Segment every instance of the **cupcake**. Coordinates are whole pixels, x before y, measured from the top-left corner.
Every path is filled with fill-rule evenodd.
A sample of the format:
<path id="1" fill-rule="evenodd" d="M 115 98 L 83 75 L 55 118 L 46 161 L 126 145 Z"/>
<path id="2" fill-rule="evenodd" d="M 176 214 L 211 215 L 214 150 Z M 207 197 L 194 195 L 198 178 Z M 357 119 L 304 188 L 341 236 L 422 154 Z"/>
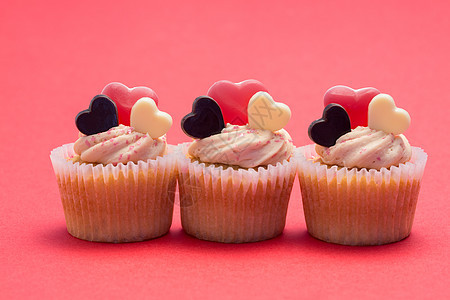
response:
<path id="1" fill-rule="evenodd" d="M 50 156 L 60 192 L 68 231 L 73 236 L 84 240 L 115 243 L 140 241 L 155 238 L 167 233 L 171 225 L 176 184 L 176 167 L 173 155 L 173 147 L 167 145 L 165 134 L 172 124 L 171 116 L 157 109 L 158 98 L 151 89 L 142 87 L 130 89 L 119 83 L 111 83 L 105 87 L 101 95 L 94 97 L 88 109 L 79 113 L 76 118 L 76 124 L 81 136 L 75 143 L 67 144 L 52 150 Z"/>
<path id="2" fill-rule="evenodd" d="M 313 122 L 308 129 L 309 136 L 316 144 L 301 147 L 296 155 L 298 162 L 298 171 L 307 230 L 313 237 L 327 242 L 346 245 L 378 245 L 396 242 L 408 237 L 411 231 L 422 177 L 428 155 L 420 148 L 411 146 L 403 133 L 410 125 L 410 116 L 405 110 L 397 108 L 392 97 L 372 88 L 356 90 L 342 86 L 330 88 L 325 95 L 325 107 L 322 118 Z"/>
<path id="3" fill-rule="evenodd" d="M 192 111 L 183 118 L 181 124 L 183 131 L 194 140 L 190 143 L 180 144 L 177 158 L 182 227 L 186 233 L 199 239 L 227 243 L 255 242 L 272 238 L 281 234 L 285 226 L 287 208 L 296 171 L 296 164 L 293 158 L 294 147 L 290 135 L 283 128 L 290 119 L 290 109 L 284 104 L 275 102 L 262 85 L 257 80 L 249 80 L 236 84 L 226 81 L 219 81 L 210 88 L 207 96 L 199 97 L 194 101 Z"/>

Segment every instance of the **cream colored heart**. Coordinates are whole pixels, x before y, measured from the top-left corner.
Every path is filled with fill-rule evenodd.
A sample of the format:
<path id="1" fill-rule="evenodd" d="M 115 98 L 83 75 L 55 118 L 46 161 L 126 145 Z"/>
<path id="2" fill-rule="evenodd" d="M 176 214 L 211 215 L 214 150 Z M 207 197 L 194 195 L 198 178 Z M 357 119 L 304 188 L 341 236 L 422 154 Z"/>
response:
<path id="1" fill-rule="evenodd" d="M 406 131 L 410 124 L 410 117 L 409 113 L 405 109 L 397 108 L 393 99 L 390 95 L 386 94 L 379 94 L 370 101 L 368 108 L 368 124 L 369 128 L 376 130 L 380 130 L 389 133 L 396 134 L 400 134 Z"/>
<path id="2" fill-rule="evenodd" d="M 254 94 L 251 98 L 248 105 L 248 113 L 249 127 L 257 129 L 264 129 L 272 131 L 276 131 L 281 129 L 286 126 L 291 117 L 291 113 L 290 109 L 287 105 L 283 103 L 275 102 L 271 96 L 266 92 L 261 91 Z"/>
<path id="3" fill-rule="evenodd" d="M 154 100 L 148 97 L 143 97 L 136 102 L 133 106 L 131 110 L 130 119 L 130 125 L 138 132 L 144 133 L 148 133 L 153 139 L 163 136 L 170 128 L 172 124 L 172 118 L 168 113 L 160 111 L 156 105 Z"/>

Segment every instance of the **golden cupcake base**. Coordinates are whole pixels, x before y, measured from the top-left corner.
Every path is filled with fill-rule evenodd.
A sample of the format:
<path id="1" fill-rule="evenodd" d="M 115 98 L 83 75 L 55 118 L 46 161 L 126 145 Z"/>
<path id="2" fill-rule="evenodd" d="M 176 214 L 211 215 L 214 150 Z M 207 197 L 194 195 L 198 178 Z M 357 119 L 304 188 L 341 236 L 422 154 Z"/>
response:
<path id="1" fill-rule="evenodd" d="M 307 229 L 310 235 L 316 238 L 327 242 L 345 245 L 378 245 L 391 243 L 399 241 L 410 235 L 415 213 L 420 188 L 420 184 L 427 158 L 426 153 L 421 149 L 414 146 L 411 161 L 388 169 L 375 170 L 341 168 L 336 166 L 328 166 L 314 159 L 317 155 L 312 144 L 299 148 L 298 157 L 298 174 Z"/>
<path id="2" fill-rule="evenodd" d="M 71 143 L 53 150 L 51 154 L 51 158 L 58 184 L 66 221 L 68 232 L 75 237 L 90 241 L 119 243 L 126 242 L 136 242 L 155 238 L 164 235 L 169 231 L 172 221 L 177 173 L 175 159 L 168 157 L 159 157 L 154 160 L 142 161 L 136 163 L 121 164 L 114 166 L 110 164 L 105 166 L 100 164 L 96 165 L 70 161 L 70 157 L 73 151 Z"/>
<path id="3" fill-rule="evenodd" d="M 218 166 L 202 163 L 186 157 L 186 145 L 182 144 L 178 159 L 178 178 L 180 197 L 180 206 L 182 226 L 186 233 L 199 239 L 225 243 L 236 243 L 255 242 L 273 238 L 281 234 L 285 226 L 287 209 L 296 172 L 296 164 L 294 159 L 270 166 L 249 169 Z"/>

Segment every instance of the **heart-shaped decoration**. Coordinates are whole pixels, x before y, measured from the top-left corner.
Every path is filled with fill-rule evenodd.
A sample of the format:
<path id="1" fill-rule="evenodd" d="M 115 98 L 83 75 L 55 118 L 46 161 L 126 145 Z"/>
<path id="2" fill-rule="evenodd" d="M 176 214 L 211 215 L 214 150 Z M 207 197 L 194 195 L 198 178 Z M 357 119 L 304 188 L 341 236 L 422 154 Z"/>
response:
<path id="1" fill-rule="evenodd" d="M 193 101 L 192 112 L 183 117 L 181 121 L 181 126 L 186 135 L 191 137 L 200 139 L 208 137 L 212 135 L 220 133 L 225 126 L 221 110 L 217 102 L 208 96 L 200 96 Z"/>
<path id="2" fill-rule="evenodd" d="M 148 97 L 153 99 L 158 106 L 158 97 L 156 93 L 151 89 L 147 87 L 140 86 L 140 87 L 129 88 L 125 85 L 121 83 L 117 82 L 112 82 L 105 86 L 102 92 L 102 94 L 106 95 L 115 102 L 118 110 L 118 117 L 119 123 L 128 126 L 130 125 L 130 118 L 131 110 L 134 104 L 140 99 L 144 97 Z"/>
<path id="3" fill-rule="evenodd" d="M 235 125 L 244 125 L 248 123 L 247 109 L 250 98 L 258 91 L 263 91 L 267 92 L 267 89 L 257 80 L 249 79 L 251 80 L 246 80 L 239 83 L 235 83 L 225 80 L 219 81 L 213 84 L 208 91 L 207 95 L 215 100 L 219 105 L 222 111 L 225 124 L 229 123 Z"/>
<path id="4" fill-rule="evenodd" d="M 131 111 L 130 120 L 131 125 L 137 132 L 146 133 L 152 138 L 155 139 L 164 135 L 170 128 L 172 124 L 172 118 L 168 113 L 160 111 L 156 105 L 155 101 L 151 98 L 147 97 L 143 97 L 136 102 L 133 106 Z"/>
<path id="5" fill-rule="evenodd" d="M 390 95 L 386 94 L 379 94 L 373 98 L 369 105 L 368 112 L 368 125 L 371 129 L 383 131 L 387 133 L 398 134 L 402 133 L 406 131 L 410 124 L 410 115 L 406 110 L 396 107 L 394 100 Z"/>
<path id="6" fill-rule="evenodd" d="M 82 111 L 78 113 L 75 120 L 76 126 L 80 132 L 86 135 L 91 135 L 107 131 L 111 128 L 118 126 L 118 120 L 117 109 L 115 103 L 111 99 L 104 95 L 96 95 L 91 101 L 88 109 Z"/>
<path id="7" fill-rule="evenodd" d="M 322 118 L 314 121 L 311 123 L 308 129 L 308 133 L 311 140 L 313 140 L 316 144 L 327 147 L 330 147 L 334 145 L 339 137 L 351 131 L 350 120 L 348 114 L 342 106 L 338 104 L 334 103 L 327 105 L 324 109 Z"/>
<path id="8" fill-rule="evenodd" d="M 248 113 L 249 127 L 257 129 L 264 129 L 272 131 L 276 131 L 281 129 L 286 126 L 291 117 L 291 113 L 290 109 L 287 105 L 283 103 L 275 102 L 271 96 L 266 92 L 256 92 L 251 98 L 248 105 Z"/>
<path id="9" fill-rule="evenodd" d="M 368 122 L 368 106 L 373 97 L 381 93 L 376 89 L 371 87 L 358 89 L 356 90 L 346 86 L 339 85 L 331 88 L 325 93 L 324 98 L 324 106 L 334 103 L 340 104 L 347 112 L 351 122 L 351 128 L 355 128 L 358 126 L 367 126 Z"/>

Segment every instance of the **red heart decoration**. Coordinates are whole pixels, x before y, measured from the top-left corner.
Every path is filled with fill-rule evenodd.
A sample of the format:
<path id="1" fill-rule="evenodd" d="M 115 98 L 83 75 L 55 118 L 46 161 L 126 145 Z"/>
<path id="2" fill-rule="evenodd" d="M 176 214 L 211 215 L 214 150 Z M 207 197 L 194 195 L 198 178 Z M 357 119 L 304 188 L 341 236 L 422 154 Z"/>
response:
<path id="1" fill-rule="evenodd" d="M 235 83 L 225 80 L 219 81 L 213 84 L 209 89 L 207 95 L 215 100 L 219 105 L 222 111 L 223 117 L 225 124 L 229 123 L 235 125 L 244 125 L 248 123 L 248 118 L 247 109 L 250 98 L 256 93 L 260 91 L 268 92 L 267 91 L 263 84 L 256 80 L 250 79 L 251 80 L 246 80 L 239 83 Z"/>
<path id="2" fill-rule="evenodd" d="M 105 86 L 101 93 L 102 94 L 108 96 L 116 104 L 118 112 L 118 119 L 119 123 L 130 127 L 130 118 L 131 110 L 134 104 L 140 99 L 144 97 L 148 97 L 153 99 L 158 106 L 158 97 L 156 93 L 151 89 L 147 87 L 140 86 L 140 87 L 129 88 L 125 85 L 121 83 L 117 82 L 112 82 Z"/>
<path id="3" fill-rule="evenodd" d="M 349 116 L 351 123 L 351 129 L 355 128 L 358 126 L 368 126 L 368 106 L 370 102 L 374 97 L 381 93 L 376 89 L 371 87 L 363 88 L 355 90 L 349 87 L 345 86 L 334 86 L 327 91 L 324 96 L 324 106 L 334 103 L 340 104 L 347 112 Z"/>

